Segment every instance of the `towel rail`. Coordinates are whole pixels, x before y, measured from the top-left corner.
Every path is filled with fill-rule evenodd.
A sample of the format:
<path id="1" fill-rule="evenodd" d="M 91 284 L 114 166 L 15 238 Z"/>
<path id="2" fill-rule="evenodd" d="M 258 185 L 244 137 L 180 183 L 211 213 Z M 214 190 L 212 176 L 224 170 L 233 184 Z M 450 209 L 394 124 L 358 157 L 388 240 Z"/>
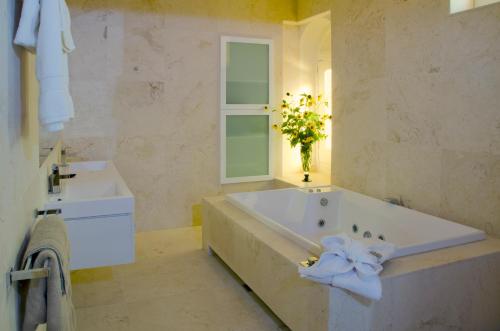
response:
<path id="1" fill-rule="evenodd" d="M 56 215 L 58 215 L 62 213 L 62 210 L 60 209 L 49 209 L 43 210 L 35 209 L 35 218 L 39 216 Z"/>
<path id="2" fill-rule="evenodd" d="M 11 283 L 18 281 L 45 278 L 49 276 L 48 259 L 44 263 L 44 268 L 37 268 L 31 269 L 31 265 L 32 257 L 30 256 L 27 261 L 25 268 L 21 270 L 14 271 L 12 268 L 9 274 L 10 285 Z"/>

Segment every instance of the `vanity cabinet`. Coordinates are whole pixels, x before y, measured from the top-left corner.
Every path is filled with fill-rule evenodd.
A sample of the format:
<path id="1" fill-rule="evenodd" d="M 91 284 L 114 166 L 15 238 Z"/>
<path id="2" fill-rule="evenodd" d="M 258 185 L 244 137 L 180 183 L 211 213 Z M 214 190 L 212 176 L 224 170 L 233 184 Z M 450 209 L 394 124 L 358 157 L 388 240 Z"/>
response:
<path id="1" fill-rule="evenodd" d="M 133 214 L 125 214 L 123 215 L 113 215 L 72 219 L 65 219 L 71 248 L 70 269 L 72 270 L 115 265 L 120 264 L 133 263 L 135 254 L 134 225 Z"/>

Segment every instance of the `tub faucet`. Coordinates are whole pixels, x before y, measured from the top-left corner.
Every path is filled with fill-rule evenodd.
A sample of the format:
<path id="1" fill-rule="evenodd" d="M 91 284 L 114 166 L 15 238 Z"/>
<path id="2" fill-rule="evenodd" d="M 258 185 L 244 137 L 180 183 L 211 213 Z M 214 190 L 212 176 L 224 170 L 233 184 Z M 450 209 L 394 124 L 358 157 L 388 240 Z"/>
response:
<path id="1" fill-rule="evenodd" d="M 402 198 L 401 195 L 399 198 L 389 197 L 382 199 L 386 202 L 395 205 L 409 208 L 409 207 Z"/>
<path id="2" fill-rule="evenodd" d="M 75 174 L 67 174 L 61 175 L 59 171 L 59 167 L 57 164 L 53 164 L 51 169 L 51 173 L 48 177 L 48 193 L 51 194 L 57 194 L 61 192 L 61 187 L 60 180 L 63 179 L 73 178 L 77 175 Z"/>

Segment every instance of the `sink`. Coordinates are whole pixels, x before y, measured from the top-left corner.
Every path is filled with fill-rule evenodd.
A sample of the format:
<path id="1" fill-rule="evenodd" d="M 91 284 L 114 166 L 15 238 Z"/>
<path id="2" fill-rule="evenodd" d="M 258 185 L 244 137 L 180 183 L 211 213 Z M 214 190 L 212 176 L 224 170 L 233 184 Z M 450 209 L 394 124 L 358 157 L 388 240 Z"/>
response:
<path id="1" fill-rule="evenodd" d="M 61 193 L 50 195 L 44 209 L 60 209 L 66 225 L 71 249 L 70 266 L 71 270 L 108 266 L 133 262 L 135 258 L 135 251 L 134 198 L 112 161 L 71 162 L 68 167 L 61 168 L 61 173 L 76 173 L 75 178 L 61 179 Z"/>
<path id="2" fill-rule="evenodd" d="M 50 195 L 45 208 L 50 209 L 61 209 L 61 214 L 64 219 L 101 216 L 103 215 L 124 214 L 133 213 L 134 209 L 134 198 L 124 181 L 111 161 L 96 161 L 92 162 L 84 162 L 70 163 L 65 172 L 75 173 L 77 177 L 62 180 L 61 193 Z"/>
<path id="3" fill-rule="evenodd" d="M 105 180 L 107 181 L 95 182 L 77 182 L 71 183 L 67 185 L 65 195 L 66 199 L 71 200 L 80 200 L 98 198 L 104 198 L 117 197 L 123 195 L 120 191 L 119 186 L 115 181 L 111 180 Z"/>
<path id="4" fill-rule="evenodd" d="M 109 161 L 88 161 L 84 162 L 73 162 L 69 164 L 69 172 L 74 173 L 88 172 L 101 171 L 105 170 L 108 166 Z"/>

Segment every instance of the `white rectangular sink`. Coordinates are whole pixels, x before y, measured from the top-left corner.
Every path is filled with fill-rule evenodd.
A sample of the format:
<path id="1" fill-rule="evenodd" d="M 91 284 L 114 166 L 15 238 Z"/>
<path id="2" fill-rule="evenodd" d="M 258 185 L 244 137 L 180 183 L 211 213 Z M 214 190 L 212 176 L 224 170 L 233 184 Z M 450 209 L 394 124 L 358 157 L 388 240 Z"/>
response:
<path id="1" fill-rule="evenodd" d="M 45 209 L 60 209 L 66 224 L 71 247 L 70 270 L 114 265 L 134 262 L 135 255 L 134 197 L 114 165 L 111 161 L 72 162 L 66 167 L 60 167 L 61 174 L 75 173 L 75 178 L 61 179 L 61 193 L 49 196 L 48 201 L 45 205 Z"/>
<path id="2" fill-rule="evenodd" d="M 90 172 L 101 171 L 106 170 L 111 162 L 109 161 L 87 161 L 85 162 L 76 162 L 70 163 L 68 168 L 69 172 L 74 173 Z"/>
<path id="3" fill-rule="evenodd" d="M 61 173 L 76 173 L 74 178 L 61 180 L 61 194 L 49 195 L 49 200 L 45 207 L 48 209 L 61 209 L 63 218 L 68 219 L 120 214 L 129 214 L 134 212 L 134 198 L 124 181 L 111 161 L 99 161 L 95 162 L 84 162 L 72 163 L 66 168 L 61 168 Z"/>

